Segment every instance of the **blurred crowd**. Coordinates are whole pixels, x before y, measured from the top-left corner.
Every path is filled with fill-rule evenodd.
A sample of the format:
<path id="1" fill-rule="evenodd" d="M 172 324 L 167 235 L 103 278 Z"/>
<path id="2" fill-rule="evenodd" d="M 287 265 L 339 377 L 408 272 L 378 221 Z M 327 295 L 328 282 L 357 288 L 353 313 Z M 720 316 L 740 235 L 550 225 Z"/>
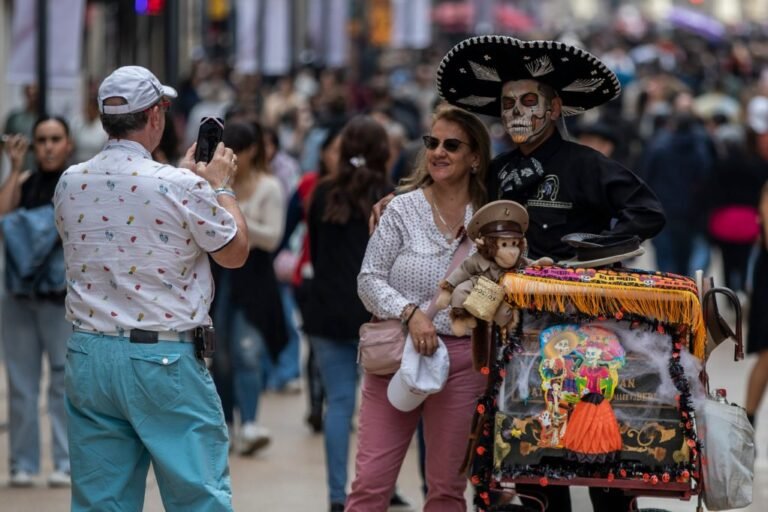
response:
<path id="1" fill-rule="evenodd" d="M 654 242 L 659 270 L 691 275 L 695 269 L 707 269 L 713 246 L 724 253 L 727 286 L 744 292 L 748 254 L 758 230 L 727 237 L 720 217 L 711 218 L 710 213 L 734 203 L 756 207 L 759 189 L 768 175 L 762 164 L 768 157 L 761 140 L 768 131 L 768 36 L 758 31 L 741 33 L 725 41 L 681 30 L 650 30 L 637 37 L 622 29 L 560 34 L 558 39 L 584 47 L 605 61 L 622 81 L 622 96 L 600 109 L 566 119 L 572 136 L 620 161 L 647 181 L 663 201 L 669 226 Z M 435 77 L 443 47 L 424 51 L 395 50 L 382 52 L 370 77 L 356 77 L 349 70 L 304 68 L 283 77 L 240 76 L 220 60 L 197 59 L 179 89 L 181 95 L 170 114 L 174 120 L 158 157 L 172 162 L 195 140 L 200 120 L 207 115 L 258 123 L 263 129 L 269 167 L 282 184 L 287 205 L 302 175 L 320 168 L 322 142 L 356 113 L 370 113 L 385 127 L 390 145 L 389 173 L 393 185 L 410 173 L 420 146 L 419 137 L 428 130 L 437 101 Z M 88 111 L 73 129 L 78 160 L 99 149 L 98 117 L 90 100 Z M 509 148 L 508 138 L 496 120 L 487 119 L 495 155 Z"/>
<path id="2" fill-rule="evenodd" d="M 203 58 L 193 61 L 190 74 L 178 85 L 179 96 L 167 114 L 166 133 L 154 156 L 157 161 L 175 163 L 196 139 L 200 121 L 207 116 L 222 117 L 227 125 L 239 127 L 227 135 L 236 153 L 251 155 L 239 161 L 257 161 L 253 155 L 262 155 L 252 177 L 235 183 L 235 192 L 249 197 L 249 224 L 259 225 L 259 233 L 249 233 L 264 256 L 255 284 L 276 283 L 261 306 L 265 310 L 252 321 L 258 328 L 251 346 L 231 346 L 219 354 L 215 368 L 223 397 L 240 406 L 241 427 L 224 405 L 238 452 L 251 455 L 269 444 L 272 433 L 258 422 L 257 398 L 244 403 L 238 388 L 244 379 L 257 381 L 262 389 L 293 393 L 304 387 L 309 398 L 305 420 L 314 432 L 323 431 L 324 388 L 312 352 L 306 368 L 300 368 L 301 320 L 313 319 L 307 281 L 313 278 L 305 222 L 315 182 L 337 171 L 342 127 L 357 113 L 368 113 L 383 126 L 391 152 L 385 166 L 392 186 L 411 173 L 421 146 L 421 136 L 429 131 L 433 110 L 439 102 L 434 81 L 444 47 L 425 51 L 390 51 L 382 52 L 370 77 L 353 76 L 350 70 L 302 68 L 285 77 L 239 76 L 225 61 Z M 762 186 L 768 181 L 768 35 L 756 32 L 718 40 L 679 30 L 649 30 L 642 35 L 603 29 L 555 36 L 599 55 L 618 76 L 624 89 L 620 98 L 589 114 L 566 119 L 571 137 L 615 159 L 640 175 L 659 196 L 668 217 L 664 231 L 652 241 L 658 270 L 688 275 L 711 266 L 713 251 L 720 251 L 726 285 L 747 299 L 749 262 L 760 230 L 755 220 Z M 69 162 L 82 162 L 99 152 L 106 139 L 99 118 L 95 81 L 87 85 L 85 111 L 76 119 L 69 119 L 71 143 Z M 37 88 L 30 84 L 24 88 L 25 105 L 11 112 L 3 125 L 5 134 L 25 134 L 32 142 L 24 167 L 33 170 L 44 156 L 32 131 L 37 119 Z M 219 303 L 236 302 L 245 284 L 231 274 L 217 284 Z M 498 120 L 487 119 L 494 155 L 508 149 L 509 140 Z M 238 330 L 237 310 L 213 306 L 212 312 L 227 329 Z"/>

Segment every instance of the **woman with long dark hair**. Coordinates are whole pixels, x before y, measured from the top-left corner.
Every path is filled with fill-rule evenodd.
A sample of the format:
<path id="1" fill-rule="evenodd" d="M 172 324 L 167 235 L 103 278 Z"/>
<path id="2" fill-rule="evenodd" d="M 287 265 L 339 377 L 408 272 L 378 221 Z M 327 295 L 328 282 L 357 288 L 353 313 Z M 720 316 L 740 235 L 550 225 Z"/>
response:
<path id="1" fill-rule="evenodd" d="M 391 190 L 387 176 L 388 144 L 385 129 L 369 116 L 359 116 L 352 119 L 341 132 L 340 153 L 337 170 L 319 181 L 311 199 L 308 218 L 311 258 L 314 274 L 307 296 L 306 310 L 316 312 L 304 319 L 304 330 L 308 335 L 316 358 L 327 399 L 324 427 L 327 474 L 331 511 L 343 510 L 346 494 L 348 456 L 351 422 L 354 411 L 358 378 L 357 359 L 358 332 L 360 325 L 371 317 L 357 296 L 357 280 L 368 241 L 368 218 L 374 203 Z"/>

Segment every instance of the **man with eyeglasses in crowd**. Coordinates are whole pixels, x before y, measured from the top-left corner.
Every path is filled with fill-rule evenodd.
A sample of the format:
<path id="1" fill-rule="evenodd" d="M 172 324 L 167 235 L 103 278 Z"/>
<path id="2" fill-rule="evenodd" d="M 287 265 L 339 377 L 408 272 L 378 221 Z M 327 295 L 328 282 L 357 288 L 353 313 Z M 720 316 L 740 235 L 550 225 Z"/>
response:
<path id="1" fill-rule="evenodd" d="M 57 227 L 64 244 L 67 282 L 66 314 L 75 329 L 67 344 L 66 385 L 71 465 L 73 511 L 142 510 L 148 469 L 151 461 L 166 511 L 232 511 L 227 432 L 221 406 L 203 358 L 211 321 L 207 311 L 214 295 L 208 255 L 225 268 L 241 267 L 248 254 L 246 225 L 231 189 L 226 186 L 236 169 L 234 152 L 219 144 L 210 163 L 194 163 L 194 145 L 188 149 L 179 169 L 152 161 L 151 152 L 159 145 L 165 125 L 165 112 L 178 93 L 141 66 L 125 66 L 116 70 L 101 83 L 98 95 L 102 124 L 110 139 L 93 159 L 70 167 L 60 178 L 54 197 Z"/>

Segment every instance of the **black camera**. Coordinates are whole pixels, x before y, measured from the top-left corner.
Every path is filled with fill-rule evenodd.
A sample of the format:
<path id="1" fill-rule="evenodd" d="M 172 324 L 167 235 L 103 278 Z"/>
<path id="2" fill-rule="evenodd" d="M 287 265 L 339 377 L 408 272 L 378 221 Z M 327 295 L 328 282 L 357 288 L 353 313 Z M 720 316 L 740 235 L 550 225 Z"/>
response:
<path id="1" fill-rule="evenodd" d="M 204 117 L 201 121 L 199 129 L 197 143 L 194 157 L 196 162 L 202 162 L 206 163 L 210 162 L 215 152 L 217 146 L 223 139 L 224 122 L 221 118 L 213 117 Z"/>

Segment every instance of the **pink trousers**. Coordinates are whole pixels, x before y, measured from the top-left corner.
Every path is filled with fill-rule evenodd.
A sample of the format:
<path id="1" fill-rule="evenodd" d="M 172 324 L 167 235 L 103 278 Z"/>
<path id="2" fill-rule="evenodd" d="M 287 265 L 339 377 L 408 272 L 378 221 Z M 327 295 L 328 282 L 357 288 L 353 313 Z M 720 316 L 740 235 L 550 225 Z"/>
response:
<path id="1" fill-rule="evenodd" d="M 358 434 L 356 473 L 346 505 L 345 512 L 385 512 L 396 483 L 399 471 L 420 419 L 423 418 L 426 449 L 426 473 L 428 492 L 423 510 L 427 512 L 452 512 L 467 511 L 464 496 L 467 483 L 466 477 L 459 472 L 467 444 L 472 419 L 477 399 L 484 389 L 486 377 L 472 369 L 470 339 L 441 336 L 449 352 L 450 366 L 448 381 L 441 392 L 428 396 L 421 406 L 411 412 L 402 412 L 392 406 L 387 399 L 387 387 L 391 376 L 364 375 Z"/>

